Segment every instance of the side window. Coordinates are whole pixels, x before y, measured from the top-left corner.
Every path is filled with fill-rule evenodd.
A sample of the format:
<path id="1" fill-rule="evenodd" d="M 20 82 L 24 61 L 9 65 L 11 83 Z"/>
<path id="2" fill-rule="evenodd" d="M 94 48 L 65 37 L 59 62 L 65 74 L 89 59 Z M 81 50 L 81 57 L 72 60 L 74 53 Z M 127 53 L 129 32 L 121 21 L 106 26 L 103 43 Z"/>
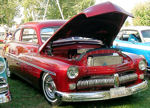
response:
<path id="1" fill-rule="evenodd" d="M 124 30 L 122 31 L 121 32 L 120 37 L 118 37 L 120 40 L 132 42 L 141 42 L 141 39 L 139 35 L 138 31 L 132 30 Z"/>
<path id="2" fill-rule="evenodd" d="M 21 29 L 19 29 L 15 32 L 14 37 L 15 42 L 16 41 L 19 41 L 20 39 L 20 37 Z"/>
<path id="3" fill-rule="evenodd" d="M 41 35 L 42 42 L 44 42 L 54 34 L 59 28 L 59 26 L 55 26 L 57 27 L 50 27 L 42 28 L 40 32 L 40 37 Z"/>
<path id="4" fill-rule="evenodd" d="M 34 29 L 32 29 L 26 28 L 28 29 L 24 29 L 23 32 L 22 37 L 22 41 L 25 42 L 37 43 L 38 42 L 36 33 Z"/>

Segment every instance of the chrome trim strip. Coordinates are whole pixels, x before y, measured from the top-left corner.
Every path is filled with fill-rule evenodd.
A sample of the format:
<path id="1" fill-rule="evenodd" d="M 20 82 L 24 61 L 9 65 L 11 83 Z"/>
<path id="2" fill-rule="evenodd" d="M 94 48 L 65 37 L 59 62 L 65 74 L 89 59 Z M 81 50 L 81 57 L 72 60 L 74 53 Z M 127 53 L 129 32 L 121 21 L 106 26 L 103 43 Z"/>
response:
<path id="1" fill-rule="evenodd" d="M 19 58 L 19 57 L 9 53 L 8 54 L 4 54 L 7 56 L 19 61 L 20 62 L 22 62 L 26 64 L 41 70 L 45 72 L 47 72 L 52 75 L 56 76 L 56 73 L 50 71 L 41 67 L 37 66 L 33 64 L 20 59 Z"/>
<path id="2" fill-rule="evenodd" d="M 115 98 L 127 96 L 134 94 L 138 92 L 140 92 L 148 88 L 147 81 L 143 81 L 143 82 L 133 86 L 125 88 L 126 92 L 127 91 L 124 95 L 116 97 L 112 97 L 111 94 L 111 90 L 106 91 L 92 92 L 87 92 L 73 93 L 69 93 L 57 91 L 55 93 L 57 97 L 58 97 L 63 101 L 70 102 L 89 101 L 103 100 Z"/>

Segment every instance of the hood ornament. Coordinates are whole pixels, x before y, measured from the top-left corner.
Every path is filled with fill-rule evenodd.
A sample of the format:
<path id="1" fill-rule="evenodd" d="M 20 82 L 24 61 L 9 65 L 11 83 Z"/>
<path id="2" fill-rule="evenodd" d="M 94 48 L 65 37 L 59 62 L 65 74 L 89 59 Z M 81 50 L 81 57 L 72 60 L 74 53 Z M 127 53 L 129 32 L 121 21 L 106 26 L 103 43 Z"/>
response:
<path id="1" fill-rule="evenodd" d="M 114 85 L 115 89 L 117 87 L 119 87 L 119 75 L 118 74 L 114 74 Z"/>

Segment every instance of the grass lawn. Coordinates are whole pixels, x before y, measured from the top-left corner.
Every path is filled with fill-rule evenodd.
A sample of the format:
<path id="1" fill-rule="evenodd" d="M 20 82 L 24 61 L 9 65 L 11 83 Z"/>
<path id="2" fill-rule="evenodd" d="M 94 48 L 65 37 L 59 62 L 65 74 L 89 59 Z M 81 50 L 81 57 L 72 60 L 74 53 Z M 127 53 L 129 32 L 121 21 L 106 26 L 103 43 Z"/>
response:
<path id="1" fill-rule="evenodd" d="M 12 96 L 12 101 L 8 103 L 2 104 L 0 104 L 0 108 L 51 108 L 50 104 L 46 101 L 43 95 L 39 90 L 35 89 L 27 83 L 24 81 L 23 81 L 16 77 L 15 79 L 9 79 L 10 89 Z M 145 91 L 131 96 L 116 99 L 110 100 L 101 101 L 89 102 L 71 103 L 64 103 L 60 106 L 54 108 L 150 108 L 150 87 Z M 150 86 L 150 81 L 149 80 L 149 84 Z"/>

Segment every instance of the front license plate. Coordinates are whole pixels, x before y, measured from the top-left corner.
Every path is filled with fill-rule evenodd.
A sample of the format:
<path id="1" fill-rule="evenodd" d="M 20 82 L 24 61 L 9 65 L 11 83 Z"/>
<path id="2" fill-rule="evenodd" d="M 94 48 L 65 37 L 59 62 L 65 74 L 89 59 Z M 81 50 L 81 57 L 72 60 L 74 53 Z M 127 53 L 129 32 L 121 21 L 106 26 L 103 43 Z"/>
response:
<path id="1" fill-rule="evenodd" d="M 111 98 L 113 98 L 125 96 L 128 94 L 128 90 L 124 87 L 120 87 L 116 88 L 111 88 L 110 90 L 110 94 Z"/>

